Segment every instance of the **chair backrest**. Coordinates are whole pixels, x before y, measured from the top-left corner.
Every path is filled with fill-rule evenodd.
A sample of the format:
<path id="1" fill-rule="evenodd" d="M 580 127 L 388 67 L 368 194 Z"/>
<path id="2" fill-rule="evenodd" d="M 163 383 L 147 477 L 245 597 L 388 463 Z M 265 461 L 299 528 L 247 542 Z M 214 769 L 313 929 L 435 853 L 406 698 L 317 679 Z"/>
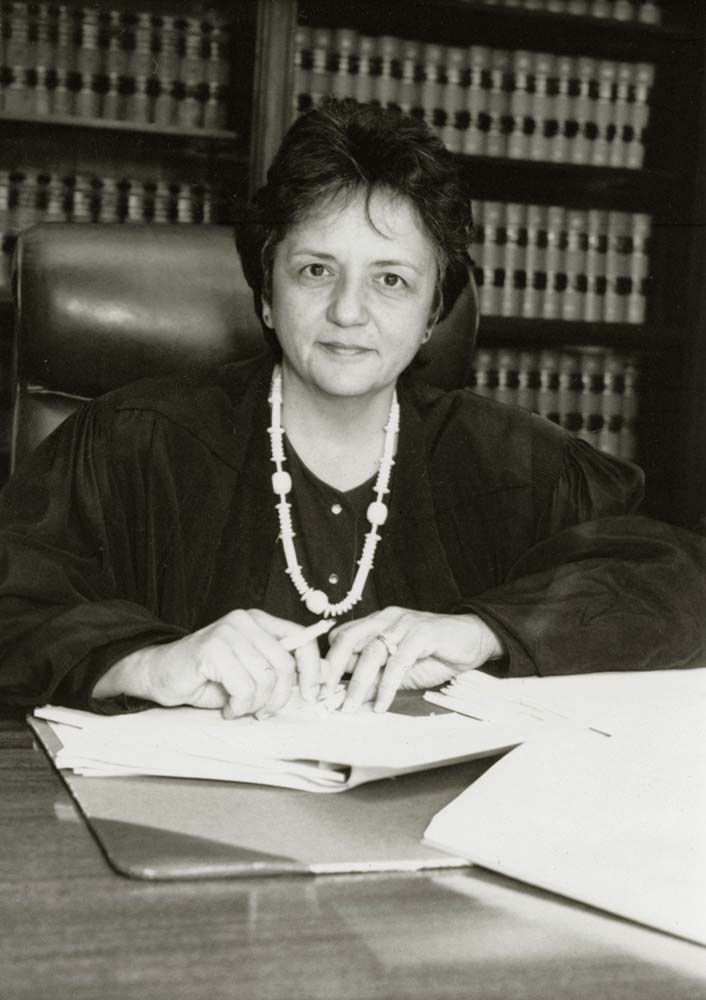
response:
<path id="1" fill-rule="evenodd" d="M 146 376 L 206 368 L 230 360 L 244 360 L 262 353 L 266 346 L 229 227 L 195 225 L 131 225 L 47 223 L 25 230 L 18 239 L 13 268 L 15 315 L 13 391 L 12 468 L 83 401 Z M 451 388 L 468 383 L 478 317 L 476 286 L 472 284 L 424 349 L 429 359 L 423 375 L 430 383 Z"/>

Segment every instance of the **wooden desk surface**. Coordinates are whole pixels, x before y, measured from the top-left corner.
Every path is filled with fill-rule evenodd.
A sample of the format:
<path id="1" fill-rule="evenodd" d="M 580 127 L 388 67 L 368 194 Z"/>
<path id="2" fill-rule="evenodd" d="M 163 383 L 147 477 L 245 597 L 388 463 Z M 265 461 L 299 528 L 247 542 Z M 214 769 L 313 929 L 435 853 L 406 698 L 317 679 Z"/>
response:
<path id="1" fill-rule="evenodd" d="M 131 882 L 110 870 L 58 777 L 40 750 L 0 743 L 0 996 L 5 1000 L 148 998 L 152 1000 L 250 1000 L 334 1000 L 352 998 L 500 1000 L 692 1000 L 706 996 L 706 953 L 704 949 L 561 900 L 477 869 L 416 874 L 298 877 L 170 883 Z"/>

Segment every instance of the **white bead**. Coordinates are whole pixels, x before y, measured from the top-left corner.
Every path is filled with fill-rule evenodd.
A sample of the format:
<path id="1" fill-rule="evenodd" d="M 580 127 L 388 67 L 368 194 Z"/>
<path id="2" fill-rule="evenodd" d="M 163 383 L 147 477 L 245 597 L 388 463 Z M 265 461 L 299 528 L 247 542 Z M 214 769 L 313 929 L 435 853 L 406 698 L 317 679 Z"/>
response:
<path id="1" fill-rule="evenodd" d="M 388 511 L 387 506 L 381 501 L 374 501 L 368 506 L 367 513 L 367 519 L 371 524 L 379 526 L 386 522 Z"/>
<path id="2" fill-rule="evenodd" d="M 290 493 L 292 486 L 291 476 L 285 471 L 278 471 L 272 475 L 272 487 L 274 492 L 280 495 Z"/>
<path id="3" fill-rule="evenodd" d="M 315 615 L 321 615 L 326 610 L 328 603 L 327 595 L 323 591 L 317 590 L 310 590 L 305 598 L 305 605 L 310 612 Z"/>

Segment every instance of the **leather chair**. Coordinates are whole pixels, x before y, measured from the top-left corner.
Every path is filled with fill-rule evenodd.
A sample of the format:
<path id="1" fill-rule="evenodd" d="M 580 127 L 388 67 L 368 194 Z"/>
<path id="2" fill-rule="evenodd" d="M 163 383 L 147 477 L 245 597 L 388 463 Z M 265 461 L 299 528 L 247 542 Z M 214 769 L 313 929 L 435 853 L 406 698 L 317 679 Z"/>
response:
<path id="1" fill-rule="evenodd" d="M 265 343 L 229 228 L 221 226 L 72 224 L 52 223 L 36 225 L 20 234 L 13 263 L 15 322 L 13 375 L 12 468 L 83 401 L 145 376 L 205 368 L 230 360 L 243 360 L 264 352 Z M 433 384 L 448 387 L 466 385 L 469 375 L 478 317 L 476 290 L 473 284 L 425 347 L 429 354 L 423 376 Z"/>

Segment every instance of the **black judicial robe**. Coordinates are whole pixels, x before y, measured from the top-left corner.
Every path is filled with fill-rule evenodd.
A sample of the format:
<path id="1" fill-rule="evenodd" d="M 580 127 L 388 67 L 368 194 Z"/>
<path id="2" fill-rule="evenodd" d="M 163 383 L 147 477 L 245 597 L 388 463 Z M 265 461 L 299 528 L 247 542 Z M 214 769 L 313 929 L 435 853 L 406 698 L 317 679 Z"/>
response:
<path id="1" fill-rule="evenodd" d="M 112 712 L 125 706 L 92 701 L 94 683 L 112 663 L 135 648 L 178 638 L 238 607 L 263 607 L 278 531 L 270 477 L 268 393 L 272 362 L 228 366 L 206 376 L 144 380 L 86 405 L 38 448 L 0 494 L 0 700 L 24 706 L 52 702 Z M 509 676 L 693 666 L 706 661 L 706 537 L 635 514 L 642 496 L 642 473 L 635 467 L 604 455 L 545 420 L 465 391 L 442 392 L 403 378 L 400 386 L 401 426 L 388 517 L 376 555 L 374 578 L 379 603 L 442 612 L 475 611 L 500 635 L 508 654 L 500 668 Z M 300 622 L 312 620 L 302 604 Z"/>

